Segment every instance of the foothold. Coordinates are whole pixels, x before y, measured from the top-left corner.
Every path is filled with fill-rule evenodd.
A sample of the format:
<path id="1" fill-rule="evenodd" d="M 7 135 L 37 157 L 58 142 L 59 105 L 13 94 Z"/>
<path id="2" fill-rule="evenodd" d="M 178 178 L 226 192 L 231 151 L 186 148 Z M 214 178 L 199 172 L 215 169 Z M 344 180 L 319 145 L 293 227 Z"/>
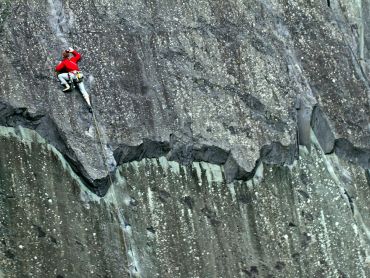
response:
<path id="1" fill-rule="evenodd" d="M 247 204 L 252 202 L 252 198 L 246 193 L 244 193 L 244 192 L 240 194 L 237 199 L 238 199 L 238 201 L 244 204 Z"/>
<path id="2" fill-rule="evenodd" d="M 297 263 L 299 261 L 300 255 L 299 253 L 293 253 L 292 255 L 292 259 Z"/>
<path id="3" fill-rule="evenodd" d="M 84 246 L 82 243 L 76 240 L 75 239 L 75 243 L 81 246 Z"/>
<path id="4" fill-rule="evenodd" d="M 13 260 L 14 258 L 15 260 L 15 255 L 10 251 L 12 250 L 7 250 L 4 252 L 6 257 Z"/>
<path id="5" fill-rule="evenodd" d="M 276 268 L 279 272 L 280 271 L 285 268 L 286 264 L 285 263 L 281 261 L 277 261 L 275 266 L 275 270 Z"/>
<path id="6" fill-rule="evenodd" d="M 325 259 L 321 259 L 320 261 L 319 259 L 319 264 L 323 266 L 328 266 L 328 264 L 326 260 Z"/>
<path id="7" fill-rule="evenodd" d="M 300 195 L 307 199 L 311 198 L 310 197 L 308 193 L 302 190 L 297 190 L 298 193 L 300 193 Z"/>
<path id="8" fill-rule="evenodd" d="M 306 220 L 312 222 L 314 219 L 314 215 L 313 217 L 312 213 L 308 212 L 304 213 L 305 212 L 302 212 L 302 216 L 304 216 Z"/>
<path id="9" fill-rule="evenodd" d="M 161 201 L 165 203 L 170 196 L 171 196 L 168 192 L 164 190 L 161 190 L 157 193 L 159 194 L 159 198 Z"/>
<path id="10" fill-rule="evenodd" d="M 156 233 L 155 229 L 151 226 L 147 228 L 147 231 L 153 234 L 154 234 Z"/>
<path id="11" fill-rule="evenodd" d="M 57 240 L 52 236 L 50 236 L 50 239 L 52 243 L 57 244 Z"/>
<path id="12" fill-rule="evenodd" d="M 216 212 L 213 211 L 207 207 L 204 207 L 201 211 L 209 220 L 211 224 L 211 225 L 216 226 L 220 225 L 221 223 L 220 221 L 216 219 L 217 215 L 216 216 Z"/>
<path id="13" fill-rule="evenodd" d="M 311 236 L 308 233 L 304 232 L 303 234 L 302 232 L 301 239 L 301 246 L 305 248 L 307 248 L 311 240 Z"/>
<path id="14" fill-rule="evenodd" d="M 40 226 L 33 224 L 35 225 L 33 225 L 36 230 L 37 234 L 38 234 L 37 237 L 39 238 L 43 238 L 47 235 L 46 234 L 42 229 Z"/>
<path id="15" fill-rule="evenodd" d="M 138 204 L 137 200 L 135 198 L 131 197 L 130 202 L 129 201 L 130 206 L 137 206 Z"/>
<path id="16" fill-rule="evenodd" d="M 235 135 L 237 133 L 236 130 L 233 126 L 229 126 L 228 129 L 232 135 Z"/>
<path id="17" fill-rule="evenodd" d="M 193 208 L 194 203 L 192 198 L 190 196 L 186 196 L 182 199 L 182 203 L 186 205 L 188 208 L 192 210 Z"/>
<path id="18" fill-rule="evenodd" d="M 300 175 L 300 179 L 304 185 L 309 185 L 310 183 L 310 182 L 309 178 L 307 174 L 303 172 L 301 172 Z"/>
<path id="19" fill-rule="evenodd" d="M 254 274 L 258 274 L 259 273 L 258 270 L 257 266 L 251 266 L 250 268 L 250 272 Z"/>

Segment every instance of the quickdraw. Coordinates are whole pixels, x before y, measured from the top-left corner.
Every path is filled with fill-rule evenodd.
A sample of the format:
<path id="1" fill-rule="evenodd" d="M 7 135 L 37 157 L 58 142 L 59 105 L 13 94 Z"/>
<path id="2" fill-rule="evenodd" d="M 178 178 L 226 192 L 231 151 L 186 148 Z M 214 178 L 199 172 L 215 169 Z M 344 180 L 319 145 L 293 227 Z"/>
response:
<path id="1" fill-rule="evenodd" d="M 82 73 L 83 72 L 78 71 L 77 73 L 76 71 L 76 76 L 78 84 L 80 81 L 81 83 L 84 77 Z"/>

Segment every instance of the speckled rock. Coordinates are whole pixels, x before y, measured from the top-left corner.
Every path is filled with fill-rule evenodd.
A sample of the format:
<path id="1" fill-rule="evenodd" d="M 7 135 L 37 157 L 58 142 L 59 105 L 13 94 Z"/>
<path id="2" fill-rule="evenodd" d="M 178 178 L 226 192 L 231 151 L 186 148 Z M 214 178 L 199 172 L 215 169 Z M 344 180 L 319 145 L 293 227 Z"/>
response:
<path id="1" fill-rule="evenodd" d="M 0 277 L 172 277 L 370 277 L 370 221 L 368 204 L 370 199 L 369 49 L 370 37 L 369 1 L 246 0 L 242 1 L 161 1 L 101 0 L 85 1 L 40 0 L 16 1 L 0 1 L 0 265 Z M 80 65 L 85 75 L 85 84 L 92 98 L 94 115 L 90 114 L 78 91 L 63 94 L 53 72 L 62 50 L 70 46 L 84 55 Z"/>
<path id="2" fill-rule="evenodd" d="M 6 278 L 31 277 L 123 277 L 127 273 L 127 253 L 123 238 L 123 234 L 114 204 L 101 200 L 87 189 L 62 156 L 53 146 L 49 145 L 36 133 L 26 129 L 0 128 L 0 271 Z"/>
<path id="3" fill-rule="evenodd" d="M 79 93 L 63 94 L 53 74 L 53 67 L 58 61 L 61 49 L 71 45 L 83 54 L 81 66 L 86 75 L 86 83 L 92 98 L 110 170 L 114 171 L 118 159 L 125 163 L 131 158 L 152 157 L 139 147 L 147 142 L 166 144 L 166 158 L 186 164 L 196 160 L 228 165 L 226 173 L 228 180 L 244 178 L 254 171 L 262 148 L 277 142 L 288 148 L 296 146 L 296 98 L 300 99 L 307 107 L 320 106 L 330 121 L 333 134 L 329 145 L 334 147 L 336 138 L 345 138 L 356 147 L 369 149 L 369 125 L 368 84 L 366 75 L 356 62 L 358 41 L 356 30 L 350 28 L 352 18 L 360 16 L 358 6 L 351 11 L 333 3 L 330 8 L 325 1 L 311 2 L 303 1 L 225 1 L 221 3 L 205 1 L 156 2 L 138 1 L 85 1 L 35 0 L 26 2 L 6 1 L 1 4 L 1 63 L 4 71 L 0 78 L 1 93 L 0 100 L 16 108 L 25 108 L 29 113 L 46 115 L 55 126 L 66 147 L 59 150 L 72 161 L 89 186 L 99 187 L 99 180 L 107 177 L 107 169 L 96 154 L 99 144 L 92 118 Z M 285 157 L 283 163 L 291 163 L 295 155 L 291 150 Z M 204 155 L 203 150 L 211 148 L 219 150 L 212 156 Z M 131 151 L 131 156 L 124 157 L 128 147 Z M 365 18 L 363 25 L 368 26 Z"/>
<path id="4" fill-rule="evenodd" d="M 223 167 L 205 162 L 194 162 L 190 165 L 184 166 L 161 157 L 157 159 L 147 159 L 122 165 L 116 173 L 116 181 L 104 197 L 99 198 L 84 187 L 80 179 L 72 170 L 61 154 L 35 133 L 27 129 L 2 128 L 0 138 L 1 227 L 0 232 L 0 270 L 8 277 L 131 277 L 233 277 L 368 277 L 370 273 L 370 223 L 368 202 L 370 197 L 369 184 L 369 172 L 340 160 L 335 154 L 325 155 L 314 136 L 311 154 L 304 148 L 300 149 L 301 159 L 290 167 L 260 164 L 253 179 L 226 184 Z"/>

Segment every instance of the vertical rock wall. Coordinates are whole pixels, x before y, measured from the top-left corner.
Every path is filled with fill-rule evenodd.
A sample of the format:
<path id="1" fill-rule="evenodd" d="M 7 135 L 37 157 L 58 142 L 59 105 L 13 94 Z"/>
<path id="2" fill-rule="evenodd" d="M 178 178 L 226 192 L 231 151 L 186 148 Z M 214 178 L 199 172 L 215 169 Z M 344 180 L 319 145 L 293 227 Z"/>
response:
<path id="1" fill-rule="evenodd" d="M 185 168 L 161 158 L 157 160 L 146 160 L 136 163 L 131 163 L 121 168 L 120 172 L 125 178 L 121 185 L 125 194 L 120 197 L 129 229 L 130 241 L 137 258 L 137 263 L 144 276 L 149 277 L 367 277 L 370 272 L 369 264 L 370 240 L 369 234 L 370 222 L 367 204 L 370 194 L 365 172 L 358 167 L 354 167 L 342 162 L 334 155 L 325 156 L 314 137 L 315 146 L 310 154 L 302 148 L 301 158 L 292 168 L 261 165 L 258 170 L 254 179 L 247 182 L 236 182 L 226 185 L 222 167 L 205 163 L 194 163 L 191 167 Z"/>
<path id="2" fill-rule="evenodd" d="M 126 253 L 122 232 L 115 209 L 86 189 L 59 152 L 49 145 L 36 133 L 26 129 L 0 128 L 0 270 L 5 278 L 32 277 L 124 277 L 126 273 L 127 261 Z"/>
<path id="3" fill-rule="evenodd" d="M 57 138 L 43 134 L 64 156 L 69 158 L 90 187 L 99 187 L 102 179 L 107 178 L 105 166 L 96 155 L 99 143 L 92 117 L 78 91 L 63 95 L 53 73 L 53 68 L 60 58 L 60 50 L 72 45 L 84 55 L 80 65 L 86 76 L 85 82 L 91 95 L 104 146 L 112 168 L 119 162 L 128 162 L 130 157 L 118 158 L 130 148 L 136 158 L 153 157 L 138 150 L 143 143 L 153 142 L 152 147 L 165 144 L 167 158 L 185 164 L 195 160 L 227 165 L 225 173 L 229 180 L 245 178 L 252 174 L 263 148 L 279 145 L 288 151 L 273 160 L 289 164 L 295 157 L 297 121 L 300 125 L 302 144 L 309 142 L 310 118 L 314 106 L 320 107 L 329 123 L 331 135 L 327 146 L 334 147 L 335 140 L 344 138 L 356 147 L 369 149 L 369 87 L 366 74 L 358 61 L 367 46 L 352 27 L 354 18 L 360 18 L 366 27 L 366 3 L 358 1 L 352 3 L 332 1 L 329 8 L 326 0 L 314 1 L 258 0 L 211 2 L 206 0 L 173 2 L 165 1 L 89 1 L 33 0 L 26 3 L 19 1 L 4 1 L 1 7 L 1 51 L 0 60 L 3 70 L 0 80 L 1 91 L 0 102 L 25 111 L 25 116 L 44 115 L 48 120 L 41 123 L 34 122 L 32 128 L 39 131 L 51 126 L 57 130 Z M 205 149 L 220 150 L 215 157 L 204 153 Z M 58 138 L 62 138 L 64 147 L 59 147 Z M 297 99 L 303 112 L 297 112 Z M 8 120 L 5 125 L 14 126 L 14 122 Z"/>
<path id="4" fill-rule="evenodd" d="M 313 137 L 313 150 L 309 154 L 305 148 L 301 148 L 301 159 L 291 167 L 260 165 L 253 179 L 247 182 L 225 183 L 223 167 L 202 162 L 185 167 L 162 158 L 148 159 L 123 165 L 116 174 L 116 182 L 110 189 L 105 197 L 99 198 L 85 189 L 62 156 L 35 133 L 26 129 L 1 128 L 1 146 L 0 173 L 1 191 L 0 268 L 6 277 L 130 277 L 162 277 L 366 277 L 370 275 L 369 198 L 369 175 L 360 168 L 341 161 L 334 155 L 325 155 Z"/>
<path id="5" fill-rule="evenodd" d="M 303 277 L 370 277 L 370 221 L 368 203 L 370 198 L 369 51 L 369 0 L 343 1 L 272 0 L 218 1 L 102 1 L 29 0 L 0 2 L 0 196 L 0 277 Z M 80 65 L 86 75 L 85 82 L 92 97 L 95 119 L 87 111 L 86 106 L 78 92 L 60 93 L 53 71 L 61 50 L 71 45 L 84 54 Z M 112 185 L 106 169 L 112 170 Z"/>

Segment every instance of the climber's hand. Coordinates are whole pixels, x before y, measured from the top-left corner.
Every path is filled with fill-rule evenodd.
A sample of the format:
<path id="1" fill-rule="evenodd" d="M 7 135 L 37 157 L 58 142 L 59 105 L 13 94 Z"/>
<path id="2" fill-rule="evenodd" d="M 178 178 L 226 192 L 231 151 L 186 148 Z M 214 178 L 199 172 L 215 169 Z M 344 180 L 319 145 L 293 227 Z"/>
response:
<path id="1" fill-rule="evenodd" d="M 73 53 L 74 49 L 70 47 L 69 48 L 67 51 L 71 53 L 72 51 Z"/>

